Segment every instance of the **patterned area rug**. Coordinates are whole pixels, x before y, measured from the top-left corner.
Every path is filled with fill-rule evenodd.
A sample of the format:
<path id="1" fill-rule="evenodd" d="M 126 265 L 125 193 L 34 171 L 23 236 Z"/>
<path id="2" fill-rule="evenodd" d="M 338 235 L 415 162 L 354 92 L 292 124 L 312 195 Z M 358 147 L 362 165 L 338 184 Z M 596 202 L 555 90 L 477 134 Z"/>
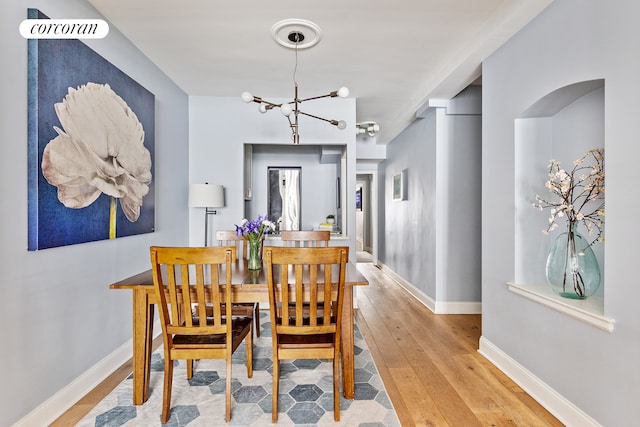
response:
<path id="1" fill-rule="evenodd" d="M 224 420 L 225 392 L 225 360 L 202 360 L 196 363 L 192 380 L 186 380 L 186 367 L 183 360 L 175 363 L 170 420 L 164 425 L 173 427 L 188 426 L 260 426 L 271 425 L 271 396 L 272 380 L 271 335 L 268 312 L 261 312 L 261 337 L 254 340 L 254 367 L 253 378 L 247 378 L 246 374 L 244 342 L 234 355 L 232 394 L 232 420 L 227 424 Z M 278 425 L 333 426 L 350 426 L 369 427 L 384 426 L 395 427 L 400 425 L 364 339 L 355 324 L 355 400 L 341 399 L 341 421 L 336 423 L 333 418 L 332 367 L 330 362 L 318 360 L 294 360 L 281 362 L 281 370 Z M 163 351 L 160 347 L 152 356 L 152 369 L 150 381 L 150 397 L 144 405 L 132 406 L 132 377 L 127 378 L 76 425 L 81 427 L 124 426 L 159 426 L 163 389 Z"/>

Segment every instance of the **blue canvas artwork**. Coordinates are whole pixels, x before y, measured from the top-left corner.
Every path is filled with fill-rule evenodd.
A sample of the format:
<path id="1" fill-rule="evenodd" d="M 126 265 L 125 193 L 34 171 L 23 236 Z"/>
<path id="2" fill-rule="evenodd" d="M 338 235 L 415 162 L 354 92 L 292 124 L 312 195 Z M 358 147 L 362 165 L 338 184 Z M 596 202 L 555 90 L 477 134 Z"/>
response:
<path id="1" fill-rule="evenodd" d="M 29 39 L 28 44 L 28 214 L 28 250 L 36 250 L 154 232 L 154 183 L 155 96 L 79 40 Z M 28 19 L 48 19 L 38 9 L 28 9 Z"/>

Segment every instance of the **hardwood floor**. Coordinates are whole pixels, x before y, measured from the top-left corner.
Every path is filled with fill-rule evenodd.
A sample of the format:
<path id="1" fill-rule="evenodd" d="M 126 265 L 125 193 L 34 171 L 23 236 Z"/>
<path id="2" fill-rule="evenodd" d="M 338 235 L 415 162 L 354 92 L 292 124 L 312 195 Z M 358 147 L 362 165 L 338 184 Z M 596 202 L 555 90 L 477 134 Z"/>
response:
<path id="1" fill-rule="evenodd" d="M 358 267 L 368 280 L 370 286 L 358 288 L 356 318 L 359 328 L 366 340 L 388 393 L 403 427 L 417 426 L 460 427 L 485 426 L 559 426 L 563 425 L 518 386 L 477 352 L 481 329 L 481 315 L 435 315 L 405 291 L 400 286 L 371 263 L 360 263 Z M 51 426 L 63 426 L 74 425 L 132 371 L 129 362 L 54 422 Z M 154 347 L 160 345 L 162 341 L 156 340 Z"/>
<path id="2" fill-rule="evenodd" d="M 133 370 L 132 358 L 130 359 L 90 392 L 49 425 L 49 427 L 66 427 L 74 425 L 79 421 L 87 414 L 115 388 L 131 374 Z M 157 336 L 152 343 L 152 349 L 154 350 L 162 344 L 162 336 Z"/>
<path id="3" fill-rule="evenodd" d="M 358 288 L 356 321 L 370 349 L 390 398 L 404 427 L 415 426 L 563 426 L 559 421 L 499 370 L 477 352 L 481 329 L 481 315 L 435 315 L 420 303 L 374 265 L 369 263 L 357 265 L 369 282 L 369 287 Z"/>

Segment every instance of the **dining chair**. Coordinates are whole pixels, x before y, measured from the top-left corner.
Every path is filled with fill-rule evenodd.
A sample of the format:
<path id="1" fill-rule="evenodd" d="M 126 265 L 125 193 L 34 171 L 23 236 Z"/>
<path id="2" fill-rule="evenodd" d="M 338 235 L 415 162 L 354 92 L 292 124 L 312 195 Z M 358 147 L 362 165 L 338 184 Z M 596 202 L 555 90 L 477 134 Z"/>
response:
<path id="1" fill-rule="evenodd" d="M 328 247 L 330 236 L 330 231 L 326 230 L 288 230 L 281 232 L 281 239 L 284 247 Z M 305 303 L 305 310 L 308 310 L 308 306 Z M 317 309 L 322 310 L 321 304 Z"/>
<path id="2" fill-rule="evenodd" d="M 154 289 L 158 304 L 163 335 L 164 351 L 164 387 L 161 419 L 163 424 L 169 420 L 173 377 L 173 361 L 183 359 L 190 363 L 195 359 L 226 359 L 226 398 L 225 421 L 229 422 L 231 418 L 232 355 L 244 339 L 246 346 L 246 360 L 247 374 L 250 379 L 253 373 L 252 360 L 253 356 L 252 345 L 251 318 L 232 316 L 231 292 L 224 292 L 220 285 L 229 285 L 231 281 L 233 250 L 225 247 L 163 247 L 151 246 L 150 251 Z M 192 370 L 187 370 L 187 378 L 191 380 Z M 207 315 L 207 303 L 211 308 L 211 316 Z"/>
<path id="3" fill-rule="evenodd" d="M 327 359 L 333 361 L 333 379 L 334 421 L 340 421 L 340 347 L 343 298 L 346 266 L 348 261 L 348 247 L 305 248 L 265 247 L 265 262 L 270 304 L 273 361 L 272 402 L 272 423 L 277 422 L 280 367 L 280 361 L 290 359 Z M 322 310 L 317 309 L 320 304 Z"/>
<path id="4" fill-rule="evenodd" d="M 244 258 L 248 258 L 248 247 L 247 242 L 243 237 L 238 237 L 235 230 L 218 230 L 216 233 L 216 239 L 218 243 L 218 246 L 234 246 L 237 248 L 236 257 L 236 262 L 240 257 Z M 255 302 L 256 303 L 233 303 L 232 308 L 233 315 L 251 317 L 255 322 L 255 333 L 258 338 L 260 335 L 260 312 L 259 303 Z"/>
<path id="5" fill-rule="evenodd" d="M 330 239 L 330 231 L 326 230 L 283 230 L 281 233 L 281 239 L 283 243 L 283 246 L 294 247 L 327 247 Z"/>

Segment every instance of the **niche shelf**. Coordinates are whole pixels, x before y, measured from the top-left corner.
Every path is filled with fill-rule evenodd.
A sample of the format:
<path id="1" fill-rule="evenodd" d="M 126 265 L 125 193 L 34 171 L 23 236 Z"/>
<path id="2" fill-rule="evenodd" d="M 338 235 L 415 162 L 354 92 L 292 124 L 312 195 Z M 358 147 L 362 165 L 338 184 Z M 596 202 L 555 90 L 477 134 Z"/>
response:
<path id="1" fill-rule="evenodd" d="M 522 285 L 512 282 L 507 282 L 508 289 L 513 293 L 541 304 L 605 331 L 609 332 L 613 332 L 616 320 L 606 317 L 603 312 L 603 300 L 599 297 L 592 297 L 585 300 L 574 300 L 561 297 L 553 292 L 548 285 Z"/>
<path id="2" fill-rule="evenodd" d="M 544 184 L 547 179 L 549 159 L 558 159 L 563 167 L 570 168 L 574 160 L 591 148 L 604 148 L 604 93 L 605 83 L 602 78 L 574 83 L 552 91 L 529 106 L 514 122 L 514 143 L 515 223 L 514 280 L 507 283 L 508 289 L 518 295 L 532 300 L 606 331 L 612 332 L 616 320 L 605 317 L 604 284 L 604 243 L 597 243 L 593 248 L 600 265 L 603 281 L 595 295 L 584 301 L 567 300 L 554 293 L 546 283 L 545 268 L 547 254 L 557 235 L 562 232 L 562 224 L 553 232 L 548 235 L 541 233 L 548 225 L 548 211 L 541 212 L 531 207 L 536 194 L 544 196 L 549 194 Z M 588 238 L 586 230 L 580 231 Z"/>

